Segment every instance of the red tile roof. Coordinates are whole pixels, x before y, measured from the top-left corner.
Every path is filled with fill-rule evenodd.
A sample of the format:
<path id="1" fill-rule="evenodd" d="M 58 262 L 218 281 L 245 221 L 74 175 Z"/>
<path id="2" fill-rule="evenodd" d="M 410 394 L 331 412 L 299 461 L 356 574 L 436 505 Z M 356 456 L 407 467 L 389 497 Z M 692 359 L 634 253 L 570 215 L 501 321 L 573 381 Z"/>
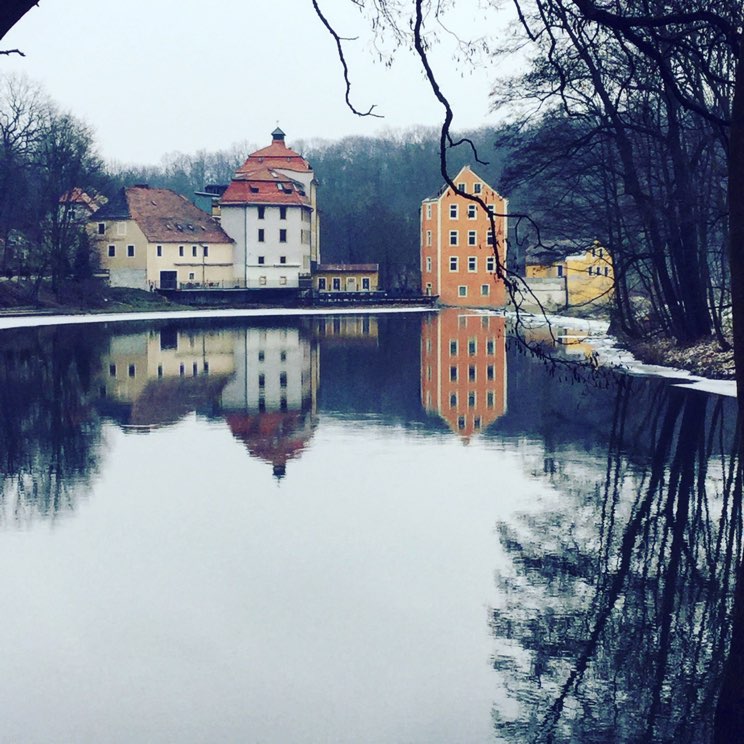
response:
<path id="1" fill-rule="evenodd" d="M 130 217 L 135 220 L 149 242 L 173 243 L 178 242 L 221 243 L 230 243 L 234 242 L 213 218 L 182 196 L 168 189 L 141 187 L 127 187 L 125 193 Z"/>
<path id="2" fill-rule="evenodd" d="M 304 191 L 303 185 L 273 170 L 262 165 L 254 165 L 252 169 L 238 172 L 220 199 L 220 205 L 260 204 L 274 204 L 296 206 L 309 206 L 310 202 Z"/>
<path id="3" fill-rule="evenodd" d="M 282 139 L 274 139 L 271 145 L 258 150 L 251 154 L 243 165 L 236 171 L 236 175 L 254 170 L 257 166 L 261 166 L 301 172 L 311 172 L 312 169 L 308 161 L 295 151 L 287 147 Z"/>

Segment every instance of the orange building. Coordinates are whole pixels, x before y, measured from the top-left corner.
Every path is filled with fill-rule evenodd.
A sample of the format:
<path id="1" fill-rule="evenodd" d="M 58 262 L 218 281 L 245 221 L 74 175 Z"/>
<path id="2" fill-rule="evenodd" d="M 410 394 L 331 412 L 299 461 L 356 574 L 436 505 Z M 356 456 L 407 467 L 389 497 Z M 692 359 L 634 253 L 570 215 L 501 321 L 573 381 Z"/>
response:
<path id="1" fill-rule="evenodd" d="M 457 306 L 482 307 L 502 307 L 505 303 L 505 289 L 503 281 L 496 276 L 496 249 L 502 266 L 506 259 L 507 210 L 508 202 L 466 165 L 453 180 L 460 191 L 480 198 L 487 206 L 487 210 L 445 185 L 436 196 L 423 200 L 421 210 L 421 259 L 422 293 L 438 296 L 443 304 Z M 488 210 L 493 213 L 496 231 L 495 240 L 492 234 Z"/>
<path id="2" fill-rule="evenodd" d="M 426 318 L 422 328 L 421 367 L 421 396 L 422 404 L 427 413 L 440 415 L 451 429 L 466 440 L 488 427 L 506 412 L 507 402 L 506 394 L 507 386 L 505 339 L 505 318 L 493 315 L 465 314 L 459 310 L 452 308 Z"/>

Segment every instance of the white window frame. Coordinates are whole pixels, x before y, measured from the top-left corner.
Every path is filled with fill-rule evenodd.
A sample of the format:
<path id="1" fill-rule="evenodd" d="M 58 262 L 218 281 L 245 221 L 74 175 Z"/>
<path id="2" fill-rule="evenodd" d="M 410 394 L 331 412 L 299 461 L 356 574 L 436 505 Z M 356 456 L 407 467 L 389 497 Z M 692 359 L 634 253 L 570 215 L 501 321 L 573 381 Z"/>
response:
<path id="1" fill-rule="evenodd" d="M 449 205 L 449 219 L 455 220 L 459 219 L 459 209 L 458 204 L 454 203 Z"/>
<path id="2" fill-rule="evenodd" d="M 463 298 L 468 296 L 468 289 L 466 285 L 459 285 L 458 288 L 458 297 L 459 297 Z"/>
<path id="3" fill-rule="evenodd" d="M 475 204 L 471 204 L 469 205 L 468 206 L 468 219 L 473 220 L 477 219 L 477 207 Z"/>
<path id="4" fill-rule="evenodd" d="M 468 233 L 468 238 L 467 238 L 469 246 L 477 246 L 477 230 L 469 230 Z"/>
<path id="5" fill-rule="evenodd" d="M 477 273 L 477 257 L 473 256 L 468 256 L 468 273 Z"/>
<path id="6" fill-rule="evenodd" d="M 459 271 L 459 258 L 456 256 L 451 256 L 449 260 L 449 272 L 455 273 Z"/>
<path id="7" fill-rule="evenodd" d="M 486 259 L 486 271 L 490 273 L 495 273 L 496 269 L 496 261 L 495 256 L 488 256 Z"/>
<path id="8" fill-rule="evenodd" d="M 459 246 L 459 230 L 449 230 L 449 246 Z"/>
<path id="9" fill-rule="evenodd" d="M 427 273 L 431 273 L 432 269 L 432 258 L 430 257 L 426 257 L 426 271 Z"/>

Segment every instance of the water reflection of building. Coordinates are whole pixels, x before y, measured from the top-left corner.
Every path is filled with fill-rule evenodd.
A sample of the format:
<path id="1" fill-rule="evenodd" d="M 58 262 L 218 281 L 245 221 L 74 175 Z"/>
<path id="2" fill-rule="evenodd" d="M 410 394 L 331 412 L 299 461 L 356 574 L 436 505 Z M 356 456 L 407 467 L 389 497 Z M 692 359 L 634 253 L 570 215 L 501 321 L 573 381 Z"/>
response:
<path id="1" fill-rule="evenodd" d="M 101 407 L 121 424 L 140 427 L 152 427 L 175 422 L 193 410 L 214 407 L 221 390 L 235 370 L 234 353 L 230 332 L 226 330 L 208 331 L 166 327 L 141 333 L 111 336 L 108 354 L 103 356 L 99 384 Z"/>
<path id="2" fill-rule="evenodd" d="M 332 317 L 323 317 L 315 318 L 313 324 L 313 336 L 325 343 L 337 341 L 345 345 L 355 342 L 370 343 L 377 346 L 379 339 L 378 319 L 373 316 L 366 314 L 364 315 L 336 315 Z"/>
<path id="3" fill-rule="evenodd" d="M 505 413 L 507 380 L 505 345 L 505 318 L 489 315 L 471 314 L 452 308 L 426 318 L 422 326 L 421 355 L 421 400 L 427 413 L 440 415 L 451 428 L 466 440 L 485 429 Z"/>
<path id="4" fill-rule="evenodd" d="M 237 331 L 234 340 L 236 374 L 225 387 L 221 396 L 221 409 L 234 436 L 245 444 L 250 454 L 272 464 L 274 474 L 279 478 L 284 477 L 288 460 L 299 456 L 313 435 L 316 424 L 316 407 L 319 367 L 316 345 L 297 328 L 245 328 Z"/>

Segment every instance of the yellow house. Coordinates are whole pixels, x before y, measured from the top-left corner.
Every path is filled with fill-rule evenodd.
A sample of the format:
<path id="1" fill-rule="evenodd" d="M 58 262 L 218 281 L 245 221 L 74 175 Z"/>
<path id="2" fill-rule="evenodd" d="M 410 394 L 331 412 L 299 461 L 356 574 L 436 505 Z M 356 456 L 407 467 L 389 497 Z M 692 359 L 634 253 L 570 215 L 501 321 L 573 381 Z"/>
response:
<path id="1" fill-rule="evenodd" d="M 526 280 L 561 279 L 565 282 L 565 304 L 570 307 L 593 304 L 605 305 L 612 301 L 614 288 L 614 273 L 612 259 L 609 251 L 595 240 L 591 247 L 584 251 L 569 255 L 564 258 L 553 260 L 553 254 L 546 252 L 533 257 L 525 266 L 525 276 Z"/>
<path id="2" fill-rule="evenodd" d="M 612 260 L 608 250 L 595 241 L 591 248 L 579 253 L 567 256 L 565 260 L 565 274 L 567 286 L 568 306 L 575 306 L 591 304 L 608 304 L 612 301 L 614 289 L 614 274 Z"/>
<path id="3" fill-rule="evenodd" d="M 379 290 L 379 264 L 318 264 L 313 276 L 313 288 L 319 292 L 372 292 Z"/>
<path id="4" fill-rule="evenodd" d="M 90 222 L 99 251 L 101 268 L 108 272 L 111 285 L 148 289 L 169 289 L 203 287 L 235 287 L 234 242 L 214 219 L 180 195 L 170 190 L 139 185 L 122 189 L 119 194 L 91 217 Z"/>

